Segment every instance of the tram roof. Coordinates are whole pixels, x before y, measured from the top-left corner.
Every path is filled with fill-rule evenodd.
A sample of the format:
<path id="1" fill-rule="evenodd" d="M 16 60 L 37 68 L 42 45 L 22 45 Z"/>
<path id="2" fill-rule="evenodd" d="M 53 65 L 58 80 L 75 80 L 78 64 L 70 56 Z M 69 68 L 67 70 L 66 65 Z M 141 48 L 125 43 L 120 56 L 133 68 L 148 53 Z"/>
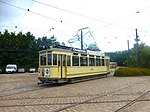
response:
<path id="1" fill-rule="evenodd" d="M 86 50 L 82 50 L 78 48 L 69 47 L 67 46 L 63 46 L 59 45 L 59 46 L 52 48 L 46 49 L 39 52 L 47 51 L 51 51 L 54 52 L 52 51 L 62 52 L 75 53 L 85 54 L 92 55 L 101 56 L 105 56 L 105 53 L 103 52 L 98 51 Z"/>

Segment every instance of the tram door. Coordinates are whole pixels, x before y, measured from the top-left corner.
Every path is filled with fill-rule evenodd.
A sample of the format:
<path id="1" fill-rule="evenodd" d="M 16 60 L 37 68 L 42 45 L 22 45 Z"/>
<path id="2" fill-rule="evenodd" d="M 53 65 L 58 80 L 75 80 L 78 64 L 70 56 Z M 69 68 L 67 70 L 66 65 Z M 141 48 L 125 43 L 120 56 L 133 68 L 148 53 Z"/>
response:
<path id="1" fill-rule="evenodd" d="M 58 68 L 59 78 L 66 78 L 66 55 L 60 54 L 58 56 Z"/>

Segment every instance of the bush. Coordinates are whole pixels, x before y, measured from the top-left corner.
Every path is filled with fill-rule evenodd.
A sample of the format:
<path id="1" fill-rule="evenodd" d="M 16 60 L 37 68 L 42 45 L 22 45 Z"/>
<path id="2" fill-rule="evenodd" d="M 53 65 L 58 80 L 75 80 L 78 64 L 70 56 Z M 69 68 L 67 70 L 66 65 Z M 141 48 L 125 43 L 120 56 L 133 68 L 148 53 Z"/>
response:
<path id="1" fill-rule="evenodd" d="M 127 76 L 150 76 L 150 69 L 144 68 L 118 68 L 115 73 L 114 76 L 124 77 Z"/>

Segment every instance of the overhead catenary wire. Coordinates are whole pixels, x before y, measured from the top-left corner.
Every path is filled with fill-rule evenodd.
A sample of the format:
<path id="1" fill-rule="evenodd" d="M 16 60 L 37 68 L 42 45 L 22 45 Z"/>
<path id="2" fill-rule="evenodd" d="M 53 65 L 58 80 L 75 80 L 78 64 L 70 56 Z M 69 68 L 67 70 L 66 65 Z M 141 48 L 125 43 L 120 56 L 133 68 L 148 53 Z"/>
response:
<path id="1" fill-rule="evenodd" d="M 19 21 L 16 26 L 20 26 L 19 25 L 23 19 L 24 19 L 28 12 L 27 10 L 25 13 Z M 29 9 L 33 6 L 33 2 L 32 2 L 28 9 Z"/>
<path id="2" fill-rule="evenodd" d="M 49 32 L 52 30 L 54 30 L 53 26 L 52 28 L 48 29 L 43 35 L 43 37 Z"/>
<path id="3" fill-rule="evenodd" d="M 45 29 L 32 28 L 28 27 L 24 27 L 12 26 L 4 25 L 0 25 L 0 27 L 3 27 L 16 29 L 17 28 L 22 29 L 35 30 L 43 30 Z"/>
<path id="4" fill-rule="evenodd" d="M 62 22 L 62 20 L 57 20 L 47 16 L 41 14 L 36 12 L 31 11 L 30 9 L 26 9 L 12 4 L 2 1 L 0 1 L 1 3 L 6 4 L 13 7 L 26 11 L 27 11 L 34 14 L 48 19 L 58 22 Z"/>
<path id="5" fill-rule="evenodd" d="M 132 16 L 136 14 L 136 13 L 133 14 L 129 14 L 131 15 L 126 16 L 115 21 L 101 27 L 93 31 L 93 32 L 98 31 L 109 26 L 115 25 L 115 26 L 128 30 L 135 30 L 128 27 L 117 25 L 115 24 L 123 20 Z"/>
<path id="6" fill-rule="evenodd" d="M 102 29 L 108 26 L 113 25 L 121 20 L 130 16 L 130 15 L 126 17 L 125 17 L 113 22 L 112 23 L 101 20 L 87 16 L 74 12 L 70 11 L 57 7 L 51 5 L 41 2 L 34 0 L 31 1 L 44 5 L 57 9 L 63 11 L 73 14 L 87 18 L 97 21 L 102 22 L 106 24 L 108 24 L 100 28 L 96 29 L 98 30 L 93 30 L 96 31 Z M 32 13 L 46 18 L 59 22 L 62 22 L 62 20 L 57 20 L 44 15 L 34 12 L 29 9 L 25 9 L 18 6 L 16 6 L 12 4 L 2 1 L 0 1 L 2 3 L 4 3 L 11 6 L 24 10 Z M 114 25 L 125 29 L 133 30 L 134 29 L 129 29 L 129 28 L 117 25 Z M 143 10 L 145 10 L 149 8 L 150 6 L 147 7 L 142 9 Z M 142 12 L 140 11 L 142 10 L 135 12 L 137 13 Z"/>
<path id="7" fill-rule="evenodd" d="M 63 9 L 52 5 L 46 4 L 47 3 L 40 2 L 36 0 L 32 0 L 32 1 L 43 5 L 48 6 L 52 8 L 53 8 L 63 11 L 76 15 L 91 19 L 97 21 L 102 22 L 106 24 L 108 24 L 98 29 L 102 29 L 108 26 L 113 25 L 118 22 L 128 17 L 134 15 L 132 14 L 130 15 L 122 18 L 116 21 L 109 23 L 111 22 L 108 22 L 94 18 L 84 15 L 74 12 Z M 4 3 L 11 6 L 18 8 L 23 10 L 28 11 L 37 15 L 50 19 L 58 22 L 62 22 L 62 20 L 57 20 L 44 15 L 31 11 L 32 10 L 22 8 L 11 4 L 3 1 L 0 1 L 2 3 Z M 140 12 L 145 10 L 149 8 L 150 8 L 150 6 L 144 8 L 143 9 L 136 12 L 136 13 L 140 13 Z M 129 30 L 129 28 L 117 25 L 118 26 Z M 134 30 L 132 29 L 130 29 L 130 30 Z"/>
<path id="8" fill-rule="evenodd" d="M 56 9 L 62 11 L 72 14 L 82 17 L 96 21 L 101 22 L 107 24 L 103 26 L 102 27 L 95 30 L 92 32 L 103 29 L 103 28 L 113 25 L 124 29 L 131 30 L 135 30 L 128 27 L 122 26 L 115 24 L 123 20 L 136 14 L 141 12 L 142 11 L 146 10 L 146 9 L 150 8 L 150 6 L 144 8 L 138 11 L 133 14 L 130 14 L 117 20 L 113 22 L 108 22 L 98 19 L 84 15 L 76 12 L 71 11 L 61 8 L 48 4 L 41 2 L 40 2 L 36 0 L 32 0 L 32 1 L 40 4 L 43 5 Z"/>
<path id="9" fill-rule="evenodd" d="M 58 10 L 62 11 L 75 15 L 86 18 L 96 21 L 101 22 L 106 24 L 110 24 L 110 23 L 105 21 L 94 18 L 81 14 L 77 13 L 78 12 L 69 11 L 65 9 L 64 9 L 51 5 L 41 2 L 34 0 L 32 0 L 32 1 L 46 6 L 57 9 Z"/>
<path id="10" fill-rule="evenodd" d="M 111 23 L 104 26 L 95 30 L 96 31 L 100 30 L 104 28 L 115 24 L 116 27 L 117 26 L 124 29 L 131 30 L 136 30 L 134 29 L 133 29 L 126 27 L 118 25 L 116 25 L 116 23 L 117 23 L 127 18 L 129 18 L 144 11 L 150 8 L 150 6 L 149 6 L 142 8 L 142 9 L 135 12 L 126 16 L 119 19 L 113 22 L 111 22 Z M 93 32 L 94 32 L 94 31 L 93 30 Z"/>
<path id="11" fill-rule="evenodd" d="M 65 9 L 64 9 L 51 5 L 41 2 L 34 0 L 32 0 L 32 1 L 46 6 L 57 9 L 58 10 L 62 11 L 75 15 L 89 19 L 99 22 L 101 22 L 106 24 L 108 24 L 104 26 L 98 29 L 98 30 L 106 27 L 112 25 L 114 25 L 114 23 L 113 21 L 112 23 L 101 20 L 94 18 L 81 14 L 71 11 L 69 11 Z M 128 29 L 130 28 L 122 27 L 124 26 L 115 25 L 116 26 L 127 29 Z M 130 30 L 132 30 L 131 28 Z M 116 21 L 115 20 L 115 22 L 116 22 Z"/>
<path id="12" fill-rule="evenodd" d="M 44 18 L 46 18 L 53 21 L 64 24 L 68 26 L 77 28 L 79 28 L 74 25 L 64 22 L 60 19 L 60 20 L 55 19 L 48 16 L 46 16 L 36 12 L 30 10 L 29 8 L 27 9 L 14 5 L 0 0 L 0 4 L 1 3 L 14 7 L 19 9 L 22 10 L 29 12 L 36 15 L 40 16 Z M 24 29 L 32 29 L 30 28 L 21 28 Z M 17 26 L 17 25 L 16 24 L 15 28 L 20 28 L 18 27 Z"/>
<path id="13" fill-rule="evenodd" d="M 106 22 L 106 25 L 108 25 L 106 26 L 107 27 L 107 26 L 115 25 L 115 27 L 117 22 L 119 22 L 123 20 L 123 18 L 119 19 L 117 21 L 114 21 L 114 23 L 112 22 L 112 23 Z M 26 8 L 18 7 L 18 6 L 13 5 L 13 8 L 14 6 L 17 8 L 19 8 L 19 9 L 22 8 L 22 10 L 26 11 L 31 13 L 36 13 L 36 12 L 33 12 L 30 9 L 25 9 Z M 138 13 L 141 13 L 141 11 L 143 11 L 149 8 L 149 7 L 143 8 L 142 10 L 138 11 L 136 13 L 133 14 L 138 14 Z M 57 20 L 57 19 L 51 18 L 54 19 L 54 21 L 56 20 L 56 22 L 59 22 L 59 23 L 62 22 L 62 20 Z M 45 18 L 45 16 L 41 14 L 39 15 L 39 13 L 35 14 L 41 16 Z M 130 15 L 129 16 L 124 17 L 124 19 L 130 17 Z M 50 19 L 51 17 L 46 16 L 47 19 Z M 129 29 L 124 27 L 124 29 Z M 9 4 L 10 5 L 12 6 L 12 4 L 9 4 L 9 3 L 7 5 Z M 69 12 L 73 14 L 72 12 Z M 20 27 L 17 27 L 17 28 L 20 28 Z M 35 0 L 33 0 L 34 2 Z M 131 30 L 133 30 L 132 28 Z M 93 19 L 94 20 L 95 18 Z M 123 25 L 122 28 L 123 28 Z M 103 28 L 100 28 L 103 29 Z M 1 2 L 1 1 L 0 2 Z M 6 2 L 5 2 L 6 3 Z M 61 9 L 61 8 L 60 8 Z M 78 14 L 78 13 L 77 14 Z M 84 16 L 84 15 L 83 15 Z M 47 18 L 48 17 L 48 18 Z M 130 28 L 129 28 L 130 29 Z M 95 31 L 95 30 L 94 30 Z"/>

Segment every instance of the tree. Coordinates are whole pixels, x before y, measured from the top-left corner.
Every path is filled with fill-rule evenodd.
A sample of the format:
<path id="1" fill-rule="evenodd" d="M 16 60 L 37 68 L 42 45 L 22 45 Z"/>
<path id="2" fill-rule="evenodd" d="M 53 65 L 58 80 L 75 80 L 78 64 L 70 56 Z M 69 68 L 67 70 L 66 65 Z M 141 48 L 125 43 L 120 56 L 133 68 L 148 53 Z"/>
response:
<path id="1" fill-rule="evenodd" d="M 142 44 L 139 44 L 138 48 L 139 46 L 139 67 L 148 68 L 150 68 L 150 61 L 149 63 L 150 57 L 150 46 L 146 46 L 145 43 L 140 43 Z M 130 59 L 131 63 L 130 61 L 132 67 L 136 67 L 136 46 L 133 46 L 135 47 L 131 49 L 132 51 L 132 55 L 131 53 Z"/>
<path id="2" fill-rule="evenodd" d="M 116 51 L 118 52 L 114 52 L 106 53 L 106 55 L 110 56 L 110 61 L 115 62 L 117 62 L 117 65 L 122 66 L 123 66 L 127 65 L 126 61 L 128 57 L 128 52 L 126 51 Z"/>
<path id="3" fill-rule="evenodd" d="M 6 66 L 8 64 L 17 64 L 19 68 L 20 67 L 24 67 L 26 70 L 30 68 L 31 67 L 38 67 L 38 52 L 43 45 L 51 46 L 55 46 L 60 44 L 56 39 L 54 36 L 50 37 L 51 38 L 44 37 L 36 39 L 30 32 L 28 32 L 24 34 L 21 32 L 20 32 L 17 34 L 14 32 L 9 33 L 6 29 L 4 33 L 0 35 L 0 65 L 2 66 Z"/>
<path id="4" fill-rule="evenodd" d="M 15 33 L 11 33 L 11 34 L 7 31 L 9 30 L 5 30 L 4 34 L 1 34 L 0 41 L 0 62 L 1 66 L 5 66 L 3 65 L 7 64 L 8 60 L 10 62 L 14 61 L 12 62 L 16 61 L 12 58 L 16 55 L 12 52 L 16 49 L 16 44 L 15 37 L 16 39 Z"/>
<path id="5" fill-rule="evenodd" d="M 113 61 L 118 62 L 116 63 L 120 66 L 124 65 L 128 65 L 130 67 L 136 67 L 136 46 L 135 46 L 130 50 L 129 54 L 128 51 L 124 51 L 114 52 L 106 53 L 106 55 L 110 56 L 111 61 Z M 145 43 L 140 43 L 138 47 L 139 47 L 139 67 L 146 68 L 150 68 L 150 60 L 149 62 L 150 58 L 150 46 L 146 46 Z"/>
<path id="6" fill-rule="evenodd" d="M 58 46 L 56 45 L 60 45 L 60 41 L 59 43 L 53 35 L 52 37 L 48 39 L 48 38 L 44 36 L 45 37 L 39 38 L 37 39 L 37 43 L 39 47 L 38 49 L 40 50 L 44 48 L 48 48 Z"/>
<path id="7" fill-rule="evenodd" d="M 140 67 L 146 68 L 150 68 L 150 46 L 146 46 L 143 48 L 144 49 L 140 51 L 140 56 L 139 54 L 140 59 L 139 57 Z"/>

